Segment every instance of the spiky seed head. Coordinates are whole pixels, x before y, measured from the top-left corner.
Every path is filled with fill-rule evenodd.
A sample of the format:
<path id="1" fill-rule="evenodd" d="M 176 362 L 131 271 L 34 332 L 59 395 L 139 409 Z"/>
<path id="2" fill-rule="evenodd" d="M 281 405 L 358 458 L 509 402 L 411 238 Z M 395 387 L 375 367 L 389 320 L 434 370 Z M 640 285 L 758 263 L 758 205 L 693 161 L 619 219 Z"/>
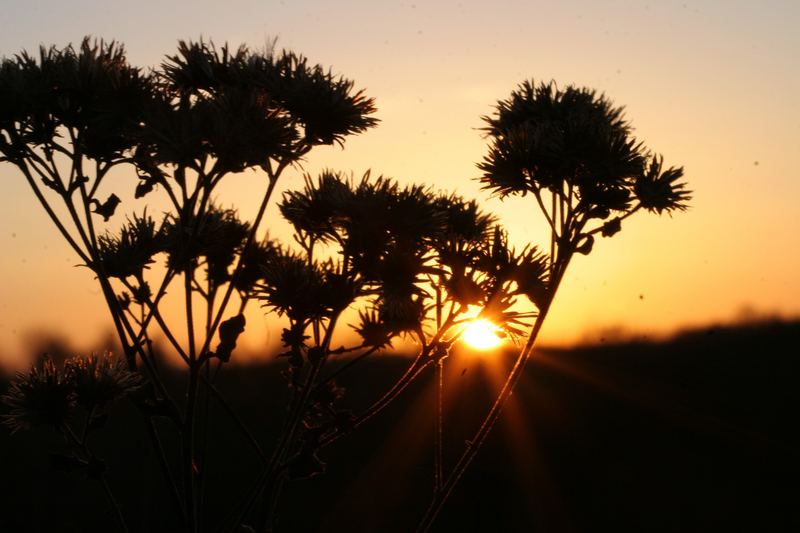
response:
<path id="1" fill-rule="evenodd" d="M 58 427 L 66 421 L 75 403 L 75 385 L 71 377 L 56 366 L 50 357 L 45 357 L 40 363 L 32 367 L 28 373 L 19 373 L 11 383 L 8 391 L 0 399 L 11 411 L 2 417 L 2 422 L 14 432 L 44 425 Z"/>

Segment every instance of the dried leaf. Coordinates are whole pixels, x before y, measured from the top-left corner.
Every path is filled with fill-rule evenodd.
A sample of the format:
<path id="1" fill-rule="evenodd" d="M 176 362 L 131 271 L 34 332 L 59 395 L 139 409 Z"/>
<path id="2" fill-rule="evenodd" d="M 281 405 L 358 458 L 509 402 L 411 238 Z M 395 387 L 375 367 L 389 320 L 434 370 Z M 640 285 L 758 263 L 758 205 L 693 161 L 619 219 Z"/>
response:
<path id="1" fill-rule="evenodd" d="M 115 194 L 111 194 L 105 202 L 101 204 L 96 200 L 94 200 L 95 206 L 95 213 L 103 216 L 105 222 L 107 222 L 114 213 L 117 207 L 121 202 L 121 200 Z"/>
<path id="2" fill-rule="evenodd" d="M 239 314 L 222 322 L 219 327 L 219 333 L 220 341 L 215 354 L 221 361 L 226 362 L 230 360 L 231 354 L 236 345 L 237 340 L 239 335 L 244 331 L 246 322 L 243 314 Z"/>

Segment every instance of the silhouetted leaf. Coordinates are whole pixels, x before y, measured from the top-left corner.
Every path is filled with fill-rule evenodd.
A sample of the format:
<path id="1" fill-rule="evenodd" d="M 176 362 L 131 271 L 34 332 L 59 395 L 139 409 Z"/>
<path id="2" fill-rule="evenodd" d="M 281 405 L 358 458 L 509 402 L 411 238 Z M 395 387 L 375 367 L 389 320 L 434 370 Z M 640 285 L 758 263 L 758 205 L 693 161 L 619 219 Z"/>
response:
<path id="1" fill-rule="evenodd" d="M 104 221 L 108 221 L 115 211 L 117 207 L 121 202 L 121 200 L 115 194 L 111 194 L 106 201 L 101 204 L 98 200 L 94 200 L 94 204 L 95 208 L 94 213 L 101 215 L 104 219 Z"/>
<path id="2" fill-rule="evenodd" d="M 231 354 L 236 345 L 237 340 L 240 334 L 244 331 L 246 322 L 243 314 L 239 314 L 222 322 L 219 327 L 219 332 L 220 342 L 216 350 L 215 354 L 221 361 L 226 362 L 230 361 Z"/>
<path id="3" fill-rule="evenodd" d="M 67 193 L 71 194 L 77 190 L 83 185 L 89 182 L 89 177 L 85 176 L 78 176 L 69 187 Z"/>
<path id="4" fill-rule="evenodd" d="M 123 291 L 121 294 L 117 295 L 117 299 L 120 306 L 123 311 L 129 309 L 131 301 L 131 297 L 128 293 Z"/>
<path id="5" fill-rule="evenodd" d="M 575 249 L 575 253 L 583 254 L 584 255 L 588 255 L 592 251 L 594 243 L 594 237 L 591 235 L 587 235 L 583 237 L 583 241 L 578 244 Z"/>
<path id="6" fill-rule="evenodd" d="M 143 180 L 138 183 L 135 190 L 135 198 L 138 199 L 153 191 L 156 183 L 151 180 Z"/>
<path id="7" fill-rule="evenodd" d="M 42 181 L 44 185 L 60 194 L 64 192 L 64 190 L 60 183 L 59 183 L 53 179 L 42 177 Z"/>
<path id="8" fill-rule="evenodd" d="M 621 219 L 618 217 L 613 218 L 615 219 L 610 220 L 603 224 L 601 231 L 602 237 L 610 237 L 618 233 L 621 229 Z"/>

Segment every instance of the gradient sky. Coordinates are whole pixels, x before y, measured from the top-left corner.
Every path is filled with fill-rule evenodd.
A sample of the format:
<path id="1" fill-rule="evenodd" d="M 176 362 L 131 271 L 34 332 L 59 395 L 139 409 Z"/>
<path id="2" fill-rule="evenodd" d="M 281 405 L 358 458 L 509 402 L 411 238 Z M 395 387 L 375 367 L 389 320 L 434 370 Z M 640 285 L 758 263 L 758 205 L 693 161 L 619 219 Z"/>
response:
<path id="1" fill-rule="evenodd" d="M 486 152 L 479 119 L 526 78 L 593 87 L 625 107 L 637 137 L 672 165 L 683 165 L 694 196 L 691 210 L 671 218 L 642 215 L 627 220 L 620 235 L 598 242 L 592 255 L 575 259 L 557 297 L 541 339 L 554 344 L 597 338 L 618 326 L 633 332 L 667 333 L 683 326 L 732 319 L 748 312 L 800 315 L 800 177 L 795 155 L 800 144 L 800 32 L 800 1 L 691 1 L 431 2 L 318 1 L 134 2 L 4 0 L 0 36 L 0 57 L 50 44 L 78 43 L 85 34 L 124 42 L 133 65 L 156 66 L 165 54 L 173 53 L 178 39 L 206 38 L 259 48 L 277 38 L 278 47 L 289 48 L 352 79 L 378 102 L 380 127 L 346 142 L 345 149 L 318 149 L 303 166 L 312 174 L 325 166 L 361 174 L 365 170 L 481 198 L 487 208 L 499 214 L 515 243 L 543 242 L 543 223 L 530 201 L 489 199 L 478 190 L 476 164 Z M 0 363 L 26 351 L 35 332 L 58 331 L 88 350 L 110 329 L 99 289 L 57 236 L 22 179 L 10 165 L 0 163 Z M 220 203 L 239 206 L 246 217 L 256 210 L 247 200 L 256 182 L 251 175 L 233 179 Z M 278 330 L 255 312 L 250 320 L 265 330 L 248 341 L 254 346 L 263 342 L 264 331 L 274 339 Z M 282 183 L 285 187 L 300 187 L 299 171 Z M 283 235 L 286 227 L 276 223 L 270 234 Z"/>

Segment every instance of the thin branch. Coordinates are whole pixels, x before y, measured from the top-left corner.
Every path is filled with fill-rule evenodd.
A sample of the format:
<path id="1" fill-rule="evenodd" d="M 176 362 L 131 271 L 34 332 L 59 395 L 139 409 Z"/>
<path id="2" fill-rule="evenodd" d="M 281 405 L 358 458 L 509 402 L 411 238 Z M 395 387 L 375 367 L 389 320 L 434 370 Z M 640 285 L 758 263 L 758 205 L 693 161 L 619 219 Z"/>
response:
<path id="1" fill-rule="evenodd" d="M 427 359 L 428 351 L 421 351 L 406 371 L 383 396 L 374 403 L 364 412 L 360 416 L 356 417 L 352 424 L 352 429 L 358 428 L 382 410 L 394 400 L 416 377 L 425 368 L 433 362 L 429 359 Z M 320 441 L 320 446 L 326 446 L 334 442 L 346 434 L 338 431 L 325 436 Z"/>
<path id="2" fill-rule="evenodd" d="M 232 407 L 227 402 L 222 394 L 210 380 L 205 376 L 200 375 L 200 379 L 202 383 L 225 411 L 234 421 L 261 459 L 264 464 L 268 464 L 268 459 L 266 455 L 263 451 L 257 440 L 250 431 Z"/>
<path id="3" fill-rule="evenodd" d="M 212 325 L 200 351 L 201 354 L 206 352 L 209 347 L 214 333 L 218 328 L 224 313 L 244 266 L 244 260 L 253 244 L 257 232 L 278 179 L 271 177 L 269 185 L 260 205 L 256 218 L 238 260 L 235 268 L 214 319 Z"/>
<path id="4" fill-rule="evenodd" d="M 79 246 L 57 216 L 37 185 L 25 163 L 18 163 L 17 165 L 20 169 L 28 182 L 36 197 L 54 224 L 62 235 L 79 257 L 87 266 L 91 266 L 91 261 L 84 250 Z"/>
<path id="5" fill-rule="evenodd" d="M 146 297 L 143 302 L 150 312 L 149 317 L 154 318 L 162 331 L 172 346 L 183 360 L 188 364 L 191 362 L 183 348 L 174 336 L 166 323 L 157 306 L 149 297 Z M 147 336 L 147 328 L 144 322 L 147 318 L 140 321 L 141 325 L 140 334 L 143 338 Z M 128 290 L 133 292 L 133 286 L 126 279 L 122 279 L 123 283 Z"/>
<path id="6" fill-rule="evenodd" d="M 531 355 L 537 338 L 547 315 L 554 295 L 563 277 L 563 267 L 557 278 L 552 281 L 549 299 L 544 302 L 540 309 L 529 336 L 493 405 L 459 459 L 439 492 L 435 494 L 430 504 L 417 528 L 417 533 L 424 533 L 428 531 L 451 492 L 477 454 L 490 431 L 497 421 L 502 410 L 518 382 Z M 564 261 L 568 264 L 570 256 L 567 256 Z"/>
<path id="7" fill-rule="evenodd" d="M 636 212 L 642 208 L 641 204 L 638 204 L 631 209 L 620 216 L 618 218 L 620 222 L 626 219 Z M 605 224 L 601 224 L 601 225 L 585 233 L 584 235 L 593 235 L 602 231 Z"/>
<path id="8" fill-rule="evenodd" d="M 165 480 L 170 488 L 170 493 L 174 501 L 172 502 L 176 505 L 185 521 L 187 520 L 185 506 L 176 483 L 174 479 L 169 465 L 163 445 L 157 432 L 153 418 L 149 416 L 145 416 L 145 420 L 148 434 L 154 446 L 159 463 L 161 467 L 160 469 Z"/>
<path id="9" fill-rule="evenodd" d="M 541 210 L 545 217 L 553 232 L 557 231 L 555 224 L 544 205 L 543 200 L 541 196 L 541 190 L 535 187 L 532 191 L 539 205 Z"/>
<path id="10" fill-rule="evenodd" d="M 442 486 L 444 478 L 443 469 L 443 433 L 444 417 L 443 410 L 444 388 L 444 359 L 440 358 L 435 364 L 436 382 L 436 399 L 434 441 L 434 494 L 438 493 L 442 490 Z"/>
<path id="11" fill-rule="evenodd" d="M 348 361 L 325 378 L 321 380 L 315 390 L 317 390 L 321 387 L 329 383 L 365 359 L 370 355 L 380 350 L 380 347 L 374 346 Z"/>
<path id="12" fill-rule="evenodd" d="M 101 474 L 97 477 L 101 483 L 105 494 L 112 508 L 115 512 L 116 518 L 121 531 L 127 533 L 128 529 L 125 523 L 125 520 L 118 502 L 110 488 L 105 475 Z"/>

